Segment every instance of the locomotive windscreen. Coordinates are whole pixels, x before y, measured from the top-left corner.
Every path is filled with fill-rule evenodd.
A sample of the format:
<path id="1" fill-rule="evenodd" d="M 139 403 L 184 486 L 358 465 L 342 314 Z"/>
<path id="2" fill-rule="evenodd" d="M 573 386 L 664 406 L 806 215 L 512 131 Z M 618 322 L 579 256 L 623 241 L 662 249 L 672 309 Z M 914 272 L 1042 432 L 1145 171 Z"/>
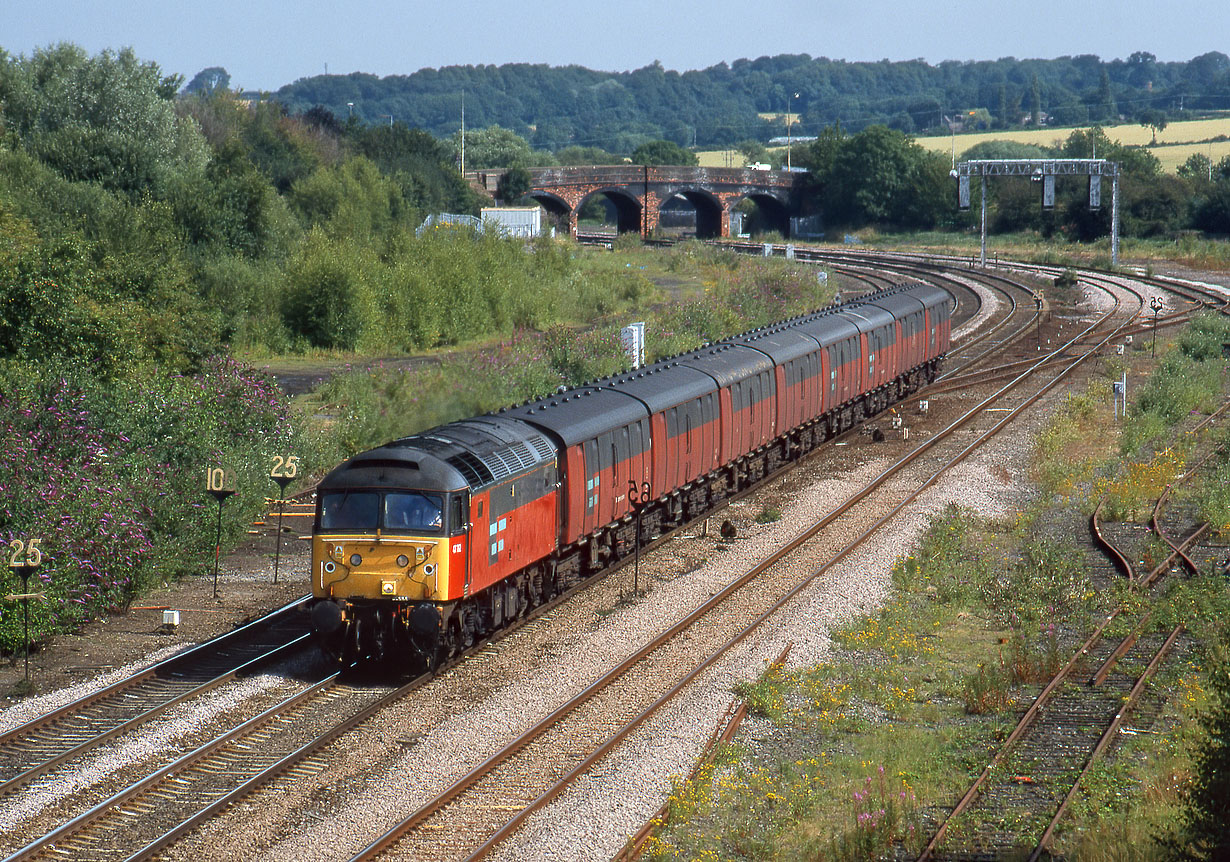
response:
<path id="1" fill-rule="evenodd" d="M 443 501 L 441 495 L 412 491 L 385 492 L 369 491 L 341 491 L 322 494 L 321 502 L 321 530 L 346 530 L 373 531 L 379 528 L 396 532 L 436 532 L 442 527 Z"/>
<path id="2" fill-rule="evenodd" d="M 380 507 L 380 494 L 374 491 L 364 492 L 347 491 L 322 494 L 321 507 L 320 528 L 327 530 L 373 530 L 377 527 Z"/>
<path id="3" fill-rule="evenodd" d="M 442 501 L 438 495 L 413 492 L 390 492 L 385 495 L 384 516 L 384 527 L 391 530 L 426 531 L 437 531 L 442 525 Z"/>

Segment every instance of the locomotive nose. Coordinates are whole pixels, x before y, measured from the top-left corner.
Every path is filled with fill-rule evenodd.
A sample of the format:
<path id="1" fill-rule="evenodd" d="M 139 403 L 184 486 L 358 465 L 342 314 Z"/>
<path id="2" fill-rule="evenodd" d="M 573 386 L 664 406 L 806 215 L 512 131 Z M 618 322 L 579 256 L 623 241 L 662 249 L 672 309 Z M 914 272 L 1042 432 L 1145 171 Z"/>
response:
<path id="1" fill-rule="evenodd" d="M 343 624 L 342 608 L 337 602 L 325 600 L 317 602 L 312 609 L 312 619 L 315 630 L 319 633 L 325 635 L 332 634 Z"/>

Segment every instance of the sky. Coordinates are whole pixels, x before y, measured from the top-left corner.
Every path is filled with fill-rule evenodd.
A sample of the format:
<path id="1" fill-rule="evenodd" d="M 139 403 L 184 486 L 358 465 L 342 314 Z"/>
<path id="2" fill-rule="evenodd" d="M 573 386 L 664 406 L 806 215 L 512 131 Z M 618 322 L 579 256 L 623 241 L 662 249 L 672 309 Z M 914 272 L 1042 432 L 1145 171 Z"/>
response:
<path id="1" fill-rule="evenodd" d="M 1093 53 L 1106 61 L 1146 50 L 1164 61 L 1187 60 L 1210 51 L 1230 52 L 1230 4 L 1198 0 L 1068 0 L 858 0 L 850 2 L 780 0 L 766 4 L 713 0 L 704 3 L 663 0 L 607 0 L 601 3 L 552 0 L 381 0 L 273 2 L 269 0 L 211 0 L 187 4 L 181 0 L 0 0 L 0 48 L 15 57 L 61 41 L 76 43 L 91 53 L 131 46 L 139 57 L 190 80 L 201 69 L 220 66 L 229 72 L 233 89 L 275 90 L 302 77 L 360 71 L 379 76 L 409 74 L 426 67 L 516 63 L 575 64 L 606 71 L 632 70 L 658 61 L 668 69 L 683 71 L 746 58 L 788 53 L 857 61 L 923 59 L 927 61 L 1044 58 Z"/>

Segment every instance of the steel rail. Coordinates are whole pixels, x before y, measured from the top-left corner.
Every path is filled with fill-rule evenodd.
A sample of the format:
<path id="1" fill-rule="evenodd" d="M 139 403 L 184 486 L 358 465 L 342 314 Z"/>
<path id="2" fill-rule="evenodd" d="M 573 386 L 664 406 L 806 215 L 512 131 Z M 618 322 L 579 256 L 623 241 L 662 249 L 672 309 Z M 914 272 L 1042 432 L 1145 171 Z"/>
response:
<path id="1" fill-rule="evenodd" d="M 714 730 L 689 773 L 686 782 L 695 780 L 703 768 L 715 759 L 718 745 L 730 742 L 746 717 L 748 710 L 747 699 L 735 698 L 730 704 L 715 726 Z M 611 862 L 633 862 L 641 856 L 648 841 L 660 825 L 665 823 L 669 814 L 669 802 L 663 804 L 629 840 L 625 848 L 613 858 Z M 766 673 L 782 668 L 794 642 L 788 642 L 784 649 L 766 668 Z"/>
<path id="2" fill-rule="evenodd" d="M 1181 622 L 1175 628 L 1157 652 L 1137 681 L 1123 704 L 1106 729 L 1064 798 L 1029 858 L 1029 862 L 1037 862 L 1043 853 L 1049 850 L 1055 830 L 1080 786 L 1080 784 L 1096 761 L 1115 738 L 1125 716 L 1134 708 L 1147 682 L 1154 674 L 1162 661 L 1186 626 Z"/>
<path id="3" fill-rule="evenodd" d="M 468 858 L 467 862 L 485 858 L 495 846 L 514 832 L 524 820 L 558 796 L 571 783 L 604 756 L 654 712 L 676 695 L 719 658 L 749 635 L 820 575 L 854 551 L 869 537 L 894 518 L 927 489 L 937 482 L 943 473 L 962 461 L 1056 385 L 1069 373 L 1093 355 L 1092 351 L 1075 360 L 1057 376 L 1020 404 L 948 461 L 892 509 L 791 590 L 769 610 L 706 659 L 690 672 L 672 689 L 628 723 L 572 771 L 512 819 Z"/>
<path id="4" fill-rule="evenodd" d="M 241 737 L 276 717 L 281 713 L 298 705 L 333 683 L 340 673 L 336 672 L 320 680 L 247 721 L 122 790 L 49 833 L 30 842 L 6 858 L 5 862 L 19 862 L 35 858 L 45 850 L 57 851 L 57 844 L 89 827 L 92 823 L 116 810 L 123 804 L 165 779 L 194 765 L 222 746 Z"/>
<path id="5" fill-rule="evenodd" d="M 227 652 L 265 630 L 274 631 L 291 621 L 301 598 L 257 620 L 156 663 L 125 678 L 0 735 L 0 754 L 7 755 L 17 769 L 0 783 L 0 796 L 16 791 L 50 771 L 155 718 L 173 707 L 305 646 L 308 634 L 299 634 L 252 657 L 219 661 Z M 198 682 L 174 678 L 185 668 L 216 661 L 226 669 Z M 31 763 L 35 754 L 43 759 Z"/>
<path id="6" fill-rule="evenodd" d="M 1174 559 L 1208 531 L 1210 527 L 1209 523 L 1204 523 L 1193 532 L 1173 551 L 1147 575 L 1141 583 L 1141 587 L 1151 587 L 1169 568 Z"/>
<path id="7" fill-rule="evenodd" d="M 0 784 L 0 795 L 11 793 L 50 771 L 155 718 L 174 706 L 207 692 L 235 679 L 242 674 L 279 659 L 296 649 L 303 648 L 311 638 L 311 634 L 303 634 L 290 642 L 273 649 L 166 700 L 19 773 Z"/>
<path id="8" fill-rule="evenodd" d="M 425 674 L 394 690 L 257 774 L 146 845 L 128 858 L 126 862 L 155 858 L 158 853 L 195 828 L 278 777 L 286 773 L 343 735 L 366 722 L 379 711 L 404 698 L 431 680 L 431 675 Z"/>
<path id="9" fill-rule="evenodd" d="M 1137 641 L 1145 626 L 1152 616 L 1151 610 L 1143 616 L 1133 630 L 1127 635 L 1088 681 L 1088 687 L 1096 687 L 1102 684 L 1118 661 L 1126 654 Z"/>
<path id="10" fill-rule="evenodd" d="M 0 735 L 0 747 L 27 734 L 33 729 L 77 712 L 80 708 L 120 692 L 136 683 L 141 682 L 160 672 L 166 671 L 187 660 L 198 658 L 204 651 L 229 646 L 230 642 L 251 634 L 256 628 L 272 623 L 277 617 L 294 612 L 302 602 L 309 599 L 311 595 L 305 595 L 243 626 L 196 645 L 138 671 L 133 675 L 82 697 L 62 707 L 24 723 Z"/>
<path id="11" fill-rule="evenodd" d="M 1125 554 L 1112 542 L 1105 536 L 1101 528 L 1099 516 L 1109 496 L 1108 492 L 1102 496 L 1090 517 L 1090 527 L 1092 535 L 1096 544 L 1103 549 L 1104 553 L 1111 558 L 1113 564 L 1122 571 L 1129 584 L 1134 584 L 1136 577 L 1134 567 Z"/>

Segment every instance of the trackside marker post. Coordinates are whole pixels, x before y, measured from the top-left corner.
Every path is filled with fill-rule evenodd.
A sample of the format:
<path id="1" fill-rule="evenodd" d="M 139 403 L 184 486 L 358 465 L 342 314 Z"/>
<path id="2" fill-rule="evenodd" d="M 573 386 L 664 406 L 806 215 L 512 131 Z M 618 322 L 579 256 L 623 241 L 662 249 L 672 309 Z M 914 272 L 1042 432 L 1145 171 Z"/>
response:
<path id="1" fill-rule="evenodd" d="M 213 597 L 218 598 L 218 577 L 220 561 L 222 507 L 226 499 L 235 493 L 234 480 L 233 474 L 221 467 L 212 467 L 207 470 L 206 490 L 218 501 L 218 509 L 216 525 L 215 561 L 213 577 Z"/>
<path id="2" fill-rule="evenodd" d="M 24 652 L 24 676 L 27 690 L 30 682 L 29 661 L 30 647 L 28 606 L 30 598 L 46 598 L 44 593 L 29 593 L 29 580 L 34 571 L 43 563 L 43 554 L 40 546 L 42 538 L 33 538 L 28 540 L 14 539 L 8 543 L 8 565 L 22 581 L 22 593 L 5 597 L 10 601 L 21 600 L 23 612 Z"/>
<path id="3" fill-rule="evenodd" d="M 276 587 L 278 580 L 280 553 L 280 547 L 286 488 L 297 475 L 299 458 L 295 455 L 279 456 L 273 458 L 269 476 L 279 486 L 280 492 L 278 502 L 278 519 L 275 546 L 275 559 L 273 583 Z"/>

